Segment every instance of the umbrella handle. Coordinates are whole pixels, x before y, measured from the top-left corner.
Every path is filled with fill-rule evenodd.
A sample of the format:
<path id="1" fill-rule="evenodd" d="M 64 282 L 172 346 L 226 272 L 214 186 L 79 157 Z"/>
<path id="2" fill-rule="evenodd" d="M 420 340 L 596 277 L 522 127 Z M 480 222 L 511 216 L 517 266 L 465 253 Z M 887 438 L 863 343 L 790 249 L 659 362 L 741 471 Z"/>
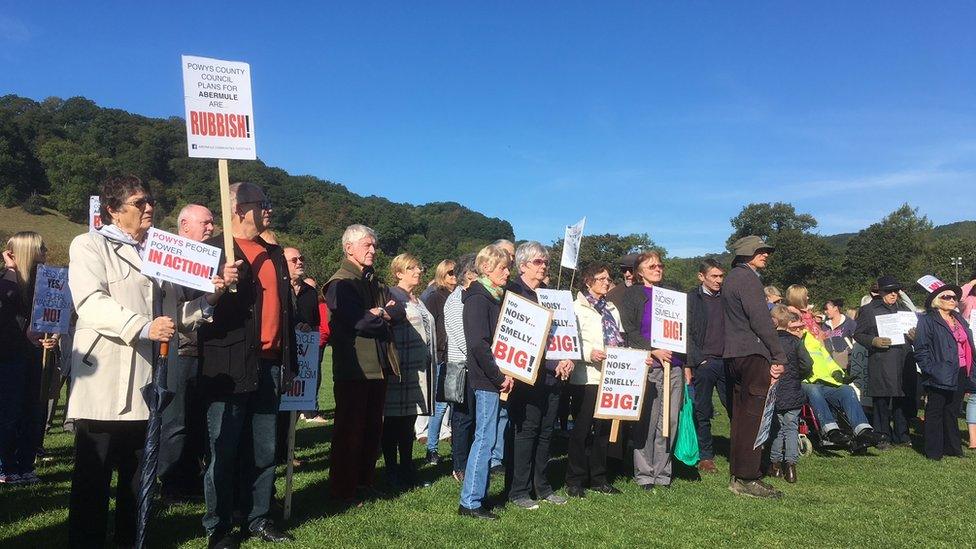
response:
<path id="1" fill-rule="evenodd" d="M 169 347 L 169 342 L 161 342 L 160 345 L 159 355 L 162 357 L 167 357 L 169 353 L 168 349 Z"/>

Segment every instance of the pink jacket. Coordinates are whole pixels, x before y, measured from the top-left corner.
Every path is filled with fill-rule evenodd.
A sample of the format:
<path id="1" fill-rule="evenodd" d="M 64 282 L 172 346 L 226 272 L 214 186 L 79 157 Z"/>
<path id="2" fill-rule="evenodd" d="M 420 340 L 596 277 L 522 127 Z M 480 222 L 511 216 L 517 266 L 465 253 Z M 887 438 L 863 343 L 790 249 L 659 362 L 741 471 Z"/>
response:
<path id="1" fill-rule="evenodd" d="M 976 309 L 976 296 L 970 295 L 976 283 L 976 279 L 961 287 L 962 291 L 962 298 L 959 304 L 960 310 L 961 313 L 968 323 L 973 310 Z"/>

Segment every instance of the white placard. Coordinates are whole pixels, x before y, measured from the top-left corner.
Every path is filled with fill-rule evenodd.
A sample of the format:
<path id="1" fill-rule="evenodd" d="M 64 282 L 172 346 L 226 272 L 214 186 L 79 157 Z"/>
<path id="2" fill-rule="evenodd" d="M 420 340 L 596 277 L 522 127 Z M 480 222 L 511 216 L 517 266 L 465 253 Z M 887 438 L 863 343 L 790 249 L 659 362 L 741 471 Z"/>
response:
<path id="1" fill-rule="evenodd" d="M 552 319 L 552 312 L 536 303 L 510 292 L 506 292 L 492 344 L 492 350 L 496 364 L 502 373 L 529 384 L 534 384 L 539 371 Z"/>
<path id="2" fill-rule="evenodd" d="M 214 286 L 210 278 L 217 274 L 222 249 L 157 229 L 153 227 L 148 232 L 141 273 L 149 277 L 171 282 L 183 286 L 207 292 L 214 292 Z"/>
<path id="3" fill-rule="evenodd" d="M 294 378 L 292 386 L 280 397 L 279 411 L 311 411 L 317 409 L 317 399 L 316 388 L 318 375 L 319 353 L 319 331 L 304 332 L 296 330 L 296 350 L 298 366 L 298 375 Z"/>
<path id="4" fill-rule="evenodd" d="M 568 359 L 573 360 L 582 360 L 582 352 L 578 326 L 571 291 L 567 290 L 537 289 L 536 293 L 538 297 L 539 304 L 553 312 L 552 325 L 546 350 L 546 358 L 556 360 Z"/>
<path id="5" fill-rule="evenodd" d="M 928 292 L 932 292 L 946 284 L 940 280 L 932 275 L 925 275 L 917 280 L 917 283 L 927 290 Z"/>
<path id="6" fill-rule="evenodd" d="M 904 317 L 898 313 L 891 313 L 893 314 L 877 315 L 875 318 L 879 337 L 891 339 L 891 345 L 901 345 L 905 344 L 905 328 Z"/>
<path id="7" fill-rule="evenodd" d="M 651 347 L 665 349 L 674 352 L 685 353 L 687 348 L 687 294 L 658 287 L 654 287 L 652 292 L 653 298 L 652 310 Z"/>
<path id="8" fill-rule="evenodd" d="M 897 314 L 901 323 L 901 328 L 905 334 L 908 331 L 917 327 L 918 320 L 918 316 L 916 313 L 908 311 L 899 311 Z"/>
<path id="9" fill-rule="evenodd" d="M 564 236 L 561 260 L 561 266 L 575 270 L 577 268 L 579 251 L 586 218 L 584 216 L 580 221 L 573 225 L 566 227 Z"/>
<path id="10" fill-rule="evenodd" d="M 972 330 L 976 330 L 976 307 L 972 307 L 974 308 L 970 311 L 969 320 L 968 319 L 970 329 Z"/>
<path id="11" fill-rule="evenodd" d="M 251 87 L 251 69 L 247 63 L 183 55 L 182 60 L 188 153 L 192 158 L 256 159 L 256 152 Z"/>
<path id="12" fill-rule="evenodd" d="M 100 197 L 97 195 L 91 195 L 89 201 L 89 230 L 94 231 L 99 230 L 102 226 L 100 207 Z"/>
<path id="13" fill-rule="evenodd" d="M 610 347 L 606 349 L 607 356 L 603 363 L 600 383 L 594 413 L 595 418 L 637 421 L 640 417 L 647 378 L 648 366 L 645 361 L 649 354 L 646 350 Z"/>
<path id="14" fill-rule="evenodd" d="M 69 330 L 70 319 L 73 306 L 68 285 L 68 267 L 51 267 L 40 263 L 37 269 L 30 330 L 36 333 L 49 333 L 66 334 Z"/>

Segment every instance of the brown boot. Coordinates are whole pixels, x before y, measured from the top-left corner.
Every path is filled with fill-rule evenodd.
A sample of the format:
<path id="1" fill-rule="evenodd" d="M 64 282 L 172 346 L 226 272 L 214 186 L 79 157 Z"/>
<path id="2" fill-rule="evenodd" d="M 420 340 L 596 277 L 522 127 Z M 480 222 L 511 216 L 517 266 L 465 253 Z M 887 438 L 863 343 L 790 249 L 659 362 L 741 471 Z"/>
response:
<path id="1" fill-rule="evenodd" d="M 796 464 L 786 462 L 783 474 L 784 479 L 789 483 L 793 483 L 797 482 Z"/>
<path id="2" fill-rule="evenodd" d="M 714 460 L 706 459 L 699 462 L 697 467 L 700 473 L 705 473 L 710 474 L 718 472 L 717 467 L 715 465 Z"/>
<path id="3" fill-rule="evenodd" d="M 771 463 L 767 473 L 769 477 L 776 478 L 781 478 L 783 475 L 782 465 L 779 461 L 775 463 Z"/>

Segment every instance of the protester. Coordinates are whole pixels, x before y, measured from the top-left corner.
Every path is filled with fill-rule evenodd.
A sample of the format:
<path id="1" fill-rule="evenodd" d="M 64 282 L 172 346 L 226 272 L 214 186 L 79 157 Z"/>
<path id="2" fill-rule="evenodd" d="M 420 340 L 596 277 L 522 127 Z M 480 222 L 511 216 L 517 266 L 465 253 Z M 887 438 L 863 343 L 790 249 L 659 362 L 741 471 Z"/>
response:
<path id="1" fill-rule="evenodd" d="M 478 279 L 474 254 L 467 254 L 458 259 L 455 269 L 459 283 L 446 300 L 444 306 L 444 322 L 447 344 L 446 358 L 450 368 L 466 372 L 467 348 L 464 332 L 462 294 L 473 283 Z M 452 473 L 453 479 L 462 483 L 474 432 L 475 417 L 474 410 L 474 394 L 466 375 L 463 402 L 455 402 L 450 406 Z"/>
<path id="2" fill-rule="evenodd" d="M 167 383 L 173 398 L 162 413 L 161 440 L 159 459 L 160 496 L 168 503 L 178 503 L 203 498 L 203 469 L 202 464 L 206 442 L 205 413 L 201 406 L 200 397 L 196 381 L 199 373 L 197 338 L 196 331 L 179 335 L 178 360 L 169 365 Z M 212 237 L 215 228 L 213 213 L 203 205 L 187 204 L 178 214 L 177 223 L 179 235 L 197 242 L 202 242 Z M 184 300 L 192 294 L 191 290 L 180 288 Z"/>
<path id="3" fill-rule="evenodd" d="M 569 496 L 583 498 L 587 484 L 591 490 L 606 494 L 617 494 L 621 492 L 608 481 L 606 462 L 611 420 L 593 418 L 607 348 L 623 346 L 624 342 L 619 314 L 615 306 L 606 297 L 611 280 L 610 267 L 603 263 L 592 263 L 582 270 L 581 277 L 586 289 L 578 293 L 573 305 L 579 327 L 583 360 L 574 368 L 569 382 L 582 388 L 582 399 L 579 411 L 569 437 L 566 479 L 566 491 Z"/>
<path id="4" fill-rule="evenodd" d="M 0 280 L 0 333 L 5 344 L 0 369 L 3 373 L 0 391 L 0 484 L 34 484 L 40 481 L 35 469 L 35 458 L 43 437 L 45 418 L 44 402 L 40 400 L 42 389 L 42 348 L 52 353 L 58 342 L 57 338 L 29 332 L 37 270 L 39 265 L 45 263 L 47 250 L 40 235 L 31 231 L 17 232 L 8 240 L 3 256 L 5 269 Z"/>
<path id="5" fill-rule="evenodd" d="M 775 331 L 758 270 L 765 268 L 773 249 L 757 236 L 746 236 L 735 241 L 732 246 L 734 257 L 733 266 L 724 283 L 722 297 L 725 320 L 724 358 L 729 361 L 727 382 L 732 384 L 732 411 L 730 465 L 731 477 L 729 488 L 734 493 L 747 496 L 769 498 L 781 497 L 781 492 L 761 480 L 761 450 L 753 448 L 758 432 L 770 384 L 782 374 L 786 357 Z"/>
<path id="6" fill-rule="evenodd" d="M 318 294 L 314 285 L 307 283 L 305 267 L 308 261 L 298 248 L 286 247 L 283 251 L 288 271 L 296 323 L 305 324 L 314 331 L 320 331 L 321 322 Z M 277 463 L 284 463 L 287 458 L 287 438 L 289 426 L 290 412 L 278 412 L 278 428 Z M 325 419 L 319 416 L 319 411 L 316 409 L 303 411 L 300 416 L 303 420 L 314 423 L 324 423 Z M 321 361 L 318 362 L 319 374 L 317 382 L 315 395 L 317 396 L 321 375 Z M 297 466 L 302 463 L 295 458 L 293 465 Z"/>
<path id="7" fill-rule="evenodd" d="M 892 345 L 891 338 L 879 337 L 876 316 L 910 310 L 899 299 L 899 291 L 903 288 L 892 276 L 882 276 L 877 280 L 878 296 L 859 309 L 854 339 L 868 350 L 868 379 L 865 393 L 872 398 L 873 410 L 873 425 L 878 432 L 884 435 L 892 445 L 910 445 L 908 420 L 915 417 L 915 365 L 908 345 Z"/>
<path id="8" fill-rule="evenodd" d="M 773 306 L 781 302 L 782 300 L 782 295 L 780 291 L 777 287 L 773 286 L 767 286 L 763 288 L 767 304 L 768 309 L 771 310 Z"/>
<path id="9" fill-rule="evenodd" d="M 419 287 L 423 268 L 418 259 L 412 255 L 404 253 L 393 258 L 389 269 L 396 280 L 396 285 L 390 288 L 390 297 L 405 310 L 405 317 L 402 321 L 393 323 L 393 336 L 399 364 L 399 374 L 388 377 L 386 391 L 382 440 L 382 447 L 389 485 L 400 488 L 410 488 L 416 481 L 412 453 L 415 432 L 414 425 L 418 415 L 430 415 L 434 396 L 432 378 L 435 365 L 437 344 L 433 316 L 413 292 Z"/>
<path id="10" fill-rule="evenodd" d="M 491 453 L 491 475 L 501 475 L 505 473 L 504 458 L 505 460 L 505 449 L 508 438 L 508 427 L 509 423 L 508 406 L 507 402 L 501 401 L 498 416 L 498 427 L 494 446 Z M 514 277 L 518 274 L 517 270 L 511 268 L 514 266 L 516 249 L 514 243 L 506 239 L 498 239 L 493 244 L 503 250 L 509 257 L 510 276 Z"/>
<path id="11" fill-rule="evenodd" d="M 335 422 L 330 465 L 330 488 L 332 496 L 347 503 L 354 503 L 357 487 L 361 487 L 367 496 L 372 494 L 376 463 L 380 449 L 387 378 L 393 374 L 393 361 L 397 359 L 393 345 L 392 325 L 405 319 L 404 307 L 393 300 L 386 285 L 380 281 L 373 268 L 377 242 L 376 232 L 364 225 L 356 224 L 347 227 L 342 237 L 343 259 L 339 268 L 326 284 L 324 289 L 330 317 L 330 341 L 333 347 L 333 370 L 335 405 Z"/>
<path id="12" fill-rule="evenodd" d="M 635 262 L 639 254 L 632 253 L 623 256 L 619 259 L 617 265 L 619 270 L 621 283 L 614 286 L 607 294 L 607 299 L 616 306 L 619 311 L 622 299 L 627 289 L 634 285 L 635 281 L 634 268 Z"/>
<path id="13" fill-rule="evenodd" d="M 799 440 L 798 427 L 800 410 L 807 400 L 801 388 L 801 381 L 812 373 L 813 363 L 811 358 L 799 336 L 804 335 L 804 322 L 786 306 L 777 303 L 770 311 L 775 326 L 780 344 L 784 351 L 786 358 L 782 375 L 776 383 L 775 417 L 769 437 L 770 441 L 770 466 L 769 477 L 783 477 L 788 483 L 795 483 L 797 479 L 796 465 L 799 457 Z"/>
<path id="14" fill-rule="evenodd" d="M 688 351 L 689 363 L 685 369 L 686 379 L 692 387 L 693 409 L 699 448 L 698 471 L 705 473 L 716 473 L 711 425 L 711 419 L 714 413 L 713 402 L 713 391 L 717 388 L 720 401 L 728 413 L 729 407 L 727 398 L 726 369 L 724 358 L 724 313 L 721 300 L 721 291 L 725 272 L 714 259 L 705 259 L 699 266 L 698 278 L 701 284 L 688 295 Z"/>
<path id="15" fill-rule="evenodd" d="M 663 280 L 664 268 L 661 256 L 657 251 L 641 253 L 635 261 L 636 274 L 642 283 L 630 287 L 623 296 L 619 309 L 627 347 L 649 350 L 646 361 L 650 368 L 648 372 L 641 417 L 631 432 L 634 449 L 633 456 L 635 482 L 646 490 L 669 487 L 672 480 L 672 454 L 683 396 L 683 372 L 684 356 L 665 349 L 659 349 L 651 347 L 651 333 L 653 318 L 653 289 Z M 671 436 L 663 437 L 663 391 L 670 391 L 669 429 Z M 670 368 L 670 386 L 664 385 L 664 368 Z"/>
<path id="16" fill-rule="evenodd" d="M 501 247 L 490 245 L 480 250 L 475 262 L 480 278 L 470 285 L 463 295 L 463 326 L 467 348 L 468 381 L 474 393 L 475 415 L 475 432 L 468 459 L 462 484 L 458 511 L 460 515 L 481 519 L 497 520 L 498 516 L 484 506 L 490 478 L 490 460 L 498 430 L 499 393 L 511 392 L 514 382 L 512 377 L 502 374 L 496 364 L 491 348 L 491 343 L 500 313 L 502 299 L 509 276 L 509 255 Z"/>
<path id="17" fill-rule="evenodd" d="M 100 195 L 102 229 L 77 236 L 70 245 L 69 287 L 78 317 L 72 348 L 71 381 L 73 395 L 66 414 L 75 421 L 75 450 L 68 520 L 68 545 L 74 547 L 101 546 L 105 544 L 111 477 L 117 471 L 114 543 L 122 546 L 135 544 L 137 499 L 140 483 L 140 468 L 149 410 L 140 390 L 149 383 L 158 342 L 169 342 L 178 328 L 186 333 L 211 320 L 212 306 L 223 293 L 225 279 L 230 284 L 238 278 L 234 265 L 224 267 L 222 276 L 213 277 L 216 292 L 179 305 L 180 292 L 170 283 L 159 283 L 140 273 L 146 235 L 153 222 L 154 202 L 147 185 L 134 176 L 119 176 L 104 181 Z M 169 363 L 177 363 L 177 345 L 169 346 Z"/>
<path id="18" fill-rule="evenodd" d="M 810 309 L 808 289 L 804 285 L 794 284 L 787 287 L 787 304 L 791 311 L 798 315 L 808 332 L 818 339 L 823 340 L 825 336 L 820 323 Z"/>
<path id="19" fill-rule="evenodd" d="M 924 431 L 924 454 L 930 460 L 941 460 L 944 455 L 962 457 L 961 442 L 958 425 L 958 416 L 964 392 L 969 388 L 973 380 L 974 368 L 974 346 L 971 328 L 961 314 L 955 310 L 963 290 L 954 285 L 944 285 L 929 293 L 925 303 L 926 313 L 920 316 L 914 343 L 915 358 L 922 373 L 921 380 L 926 396 Z"/>
<path id="20" fill-rule="evenodd" d="M 310 277 L 305 277 L 304 282 L 316 290 L 316 295 L 320 322 L 319 327 L 319 339 L 316 390 L 316 410 L 313 411 L 315 415 L 310 417 L 303 414 L 302 419 L 309 422 L 324 424 L 328 421 L 318 408 L 318 402 L 321 394 L 322 372 L 322 365 L 324 358 L 324 353 L 330 337 L 329 320 L 329 312 L 328 307 L 325 302 L 324 294 L 318 290 L 318 284 L 316 280 Z"/>
<path id="21" fill-rule="evenodd" d="M 205 477 L 206 512 L 202 521 L 213 547 L 234 547 L 241 541 L 233 533 L 233 513 L 239 509 L 243 519 L 241 537 L 250 536 L 273 542 L 291 540 L 291 536 L 278 528 L 270 516 L 274 487 L 277 422 L 280 394 L 288 388 L 297 372 L 295 337 L 296 322 L 287 264 L 280 246 L 265 241 L 260 234 L 268 232 L 273 207 L 262 189 L 255 184 L 244 182 L 230 185 L 230 201 L 235 258 L 240 267 L 240 278 L 235 292 L 224 293 L 216 305 L 212 322 L 197 331 L 200 354 L 200 390 L 205 400 L 210 455 Z M 247 495 L 235 510 L 237 486 Z M 207 243 L 222 247 L 223 237 L 213 237 Z"/>
<path id="22" fill-rule="evenodd" d="M 973 312 L 976 308 L 976 271 L 974 271 L 970 277 L 970 281 L 961 287 L 961 294 L 958 308 L 964 319 L 968 322 L 971 320 Z"/>
<path id="23" fill-rule="evenodd" d="M 550 447 L 557 414 L 562 385 L 572 372 L 574 364 L 571 360 L 548 360 L 543 352 L 543 371 L 539 373 L 534 384 L 519 382 L 513 388 L 508 407 L 512 447 L 507 474 L 511 481 L 509 485 L 509 500 L 518 507 L 529 510 L 538 509 L 540 500 L 560 506 L 567 503 L 567 499 L 555 493 L 548 479 L 548 465 L 550 457 Z M 535 289 L 544 288 L 543 282 L 550 262 L 547 249 L 537 241 L 527 241 L 516 249 L 515 261 L 519 274 L 507 287 L 508 291 L 534 302 L 539 302 Z"/>
<path id="24" fill-rule="evenodd" d="M 432 290 L 426 299 L 421 299 L 428 310 L 433 315 L 436 329 L 437 352 L 436 361 L 436 369 L 434 373 L 434 384 L 436 388 L 441 385 L 442 371 L 447 360 L 447 339 L 444 320 L 444 308 L 446 300 L 457 285 L 457 278 L 455 268 L 456 264 L 454 260 L 447 259 L 440 262 L 435 269 L 435 273 L 432 283 Z M 428 464 L 436 465 L 441 461 L 438 452 L 438 442 L 446 432 L 448 437 L 450 432 L 449 425 L 442 429 L 443 418 L 448 411 L 448 403 L 437 400 L 439 391 L 435 390 L 434 399 L 434 409 L 428 420 L 425 416 L 419 416 L 417 434 L 426 433 L 427 443 L 426 460 Z"/>
<path id="25" fill-rule="evenodd" d="M 824 310 L 827 318 L 822 326 L 824 333 L 824 343 L 834 359 L 842 368 L 847 369 L 850 353 L 853 347 L 853 335 L 857 325 L 856 321 L 844 314 L 844 300 L 836 298 L 825 301 Z"/>

